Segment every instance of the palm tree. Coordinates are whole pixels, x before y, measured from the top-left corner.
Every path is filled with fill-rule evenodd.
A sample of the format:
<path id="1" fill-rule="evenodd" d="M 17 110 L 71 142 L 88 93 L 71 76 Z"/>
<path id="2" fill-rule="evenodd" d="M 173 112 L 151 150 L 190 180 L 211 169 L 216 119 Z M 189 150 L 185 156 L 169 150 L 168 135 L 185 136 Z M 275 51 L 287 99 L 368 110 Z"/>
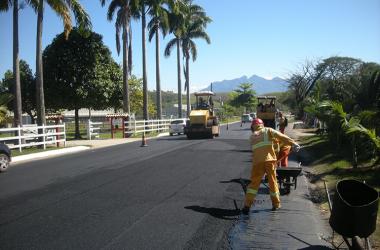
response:
<path id="1" fill-rule="evenodd" d="M 37 109 L 37 124 L 41 125 L 46 123 L 45 112 L 44 92 L 43 81 L 43 73 L 42 50 L 42 31 L 43 25 L 44 3 L 45 1 L 53 10 L 63 20 L 64 30 L 66 38 L 67 38 L 72 28 L 71 12 L 73 13 L 80 30 L 84 31 L 91 28 L 91 23 L 90 19 L 88 15 L 85 11 L 80 4 L 78 0 L 28 0 L 27 2 L 32 6 L 37 13 L 37 26 L 36 59 L 36 91 L 37 99 L 36 103 Z"/>
<path id="2" fill-rule="evenodd" d="M 148 94 L 147 81 L 146 60 L 146 15 L 148 11 L 146 7 L 147 5 L 149 10 L 148 0 L 138 0 L 138 8 L 135 12 L 134 10 L 133 16 L 136 18 L 141 18 L 142 30 L 142 56 L 143 78 L 143 118 L 144 120 L 148 120 Z"/>
<path id="3" fill-rule="evenodd" d="M 165 57 L 169 57 L 175 45 L 177 49 L 177 71 L 178 93 L 178 117 L 182 119 L 182 94 L 181 71 L 181 39 L 184 28 L 185 19 L 185 15 L 187 11 L 187 6 L 184 1 L 178 0 L 172 5 L 170 5 L 169 22 L 169 26 L 170 32 L 174 34 L 175 37 L 167 43 L 164 53 Z"/>
<path id="4" fill-rule="evenodd" d="M 130 114 L 130 100 L 129 93 L 128 74 L 131 74 L 132 64 L 132 39 L 131 20 L 132 14 L 136 11 L 137 5 L 137 0 L 111 0 L 111 2 L 108 9 L 107 18 L 111 22 L 116 12 L 115 28 L 116 30 L 116 43 L 117 53 L 120 54 L 120 30 L 122 30 L 123 50 L 123 111 Z M 103 7 L 105 4 L 106 0 L 100 0 Z"/>
<path id="5" fill-rule="evenodd" d="M 159 52 L 160 48 L 159 43 L 159 31 L 161 30 L 164 37 L 167 33 L 169 24 L 168 21 L 168 10 L 164 8 L 164 5 L 168 3 L 168 0 L 148 0 L 149 10 L 149 14 L 152 18 L 148 24 L 149 36 L 149 40 L 150 42 L 155 35 L 156 41 L 156 97 L 157 115 L 157 119 L 162 119 L 161 95 L 160 72 L 160 59 Z"/>
<path id="6" fill-rule="evenodd" d="M 13 93 L 15 98 L 14 105 L 14 126 L 22 125 L 22 110 L 21 89 L 20 78 L 19 55 L 19 48 L 18 25 L 18 15 L 19 7 L 18 0 L 0 0 L 0 12 L 9 10 L 13 3 L 13 77 L 14 81 L 13 88 Z"/>
<path id="7" fill-rule="evenodd" d="M 186 60 L 185 73 L 186 80 L 185 85 L 187 92 L 187 117 L 190 113 L 190 79 L 189 68 L 190 56 L 195 61 L 197 57 L 197 48 L 194 39 L 204 39 L 210 45 L 210 39 L 208 35 L 204 30 L 207 25 L 211 20 L 205 13 L 201 7 L 197 5 L 193 5 L 190 0 L 187 14 L 185 21 L 185 28 L 181 38 L 182 42 L 182 46 L 183 54 Z"/>

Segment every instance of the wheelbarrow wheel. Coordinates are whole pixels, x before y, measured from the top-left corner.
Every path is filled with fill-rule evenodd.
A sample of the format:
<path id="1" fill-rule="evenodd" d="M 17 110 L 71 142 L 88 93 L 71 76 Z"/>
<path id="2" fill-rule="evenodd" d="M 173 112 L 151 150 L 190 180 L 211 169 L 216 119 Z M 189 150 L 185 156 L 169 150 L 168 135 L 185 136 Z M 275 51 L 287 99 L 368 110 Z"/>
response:
<path id="1" fill-rule="evenodd" d="M 285 194 L 290 194 L 291 190 L 291 186 L 289 185 L 285 185 Z"/>

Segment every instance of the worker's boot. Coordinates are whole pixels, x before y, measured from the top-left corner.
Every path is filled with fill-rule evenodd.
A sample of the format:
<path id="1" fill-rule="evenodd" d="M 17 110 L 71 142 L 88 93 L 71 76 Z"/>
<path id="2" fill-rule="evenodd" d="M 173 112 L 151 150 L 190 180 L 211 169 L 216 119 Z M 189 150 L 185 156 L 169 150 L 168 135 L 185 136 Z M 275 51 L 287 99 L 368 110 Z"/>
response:
<path id="1" fill-rule="evenodd" d="M 280 209 L 281 207 L 281 205 L 279 204 L 277 205 L 272 205 L 272 211 L 276 211 Z"/>
<path id="2" fill-rule="evenodd" d="M 249 215 L 250 208 L 245 206 L 244 206 L 242 210 L 242 214 L 245 215 Z"/>

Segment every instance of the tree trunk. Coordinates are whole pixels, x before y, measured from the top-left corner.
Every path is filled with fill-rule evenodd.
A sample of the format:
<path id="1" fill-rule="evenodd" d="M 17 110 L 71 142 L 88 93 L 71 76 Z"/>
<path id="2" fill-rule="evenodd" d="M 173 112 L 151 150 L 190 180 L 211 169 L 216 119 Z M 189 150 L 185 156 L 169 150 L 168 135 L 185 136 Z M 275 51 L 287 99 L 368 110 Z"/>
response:
<path id="1" fill-rule="evenodd" d="M 182 95 L 181 78 L 181 63 L 180 54 L 181 56 L 180 49 L 180 41 L 178 37 L 177 40 L 177 64 L 178 82 L 178 118 L 182 118 Z"/>
<path id="2" fill-rule="evenodd" d="M 18 125 L 22 126 L 22 107 L 21 94 L 20 79 L 19 56 L 19 45 L 18 22 L 18 0 L 14 0 L 13 3 L 13 75 L 14 85 L 13 87 L 15 100 L 14 98 L 14 127 L 17 127 Z"/>
<path id="3" fill-rule="evenodd" d="M 190 113 L 190 93 L 189 86 L 190 88 L 189 75 L 189 64 L 190 56 L 186 56 L 186 76 L 187 92 L 187 117 L 189 117 Z"/>
<path id="4" fill-rule="evenodd" d="M 357 168 L 358 166 L 357 152 L 356 145 L 356 139 L 354 134 L 352 138 L 353 159 L 353 168 Z"/>
<path id="5" fill-rule="evenodd" d="M 36 55 L 36 89 L 37 103 L 36 101 L 37 107 L 37 123 L 40 127 L 42 124 L 46 124 L 45 111 L 44 96 L 43 79 L 43 75 L 42 52 L 42 37 L 43 19 L 43 15 L 44 7 L 43 5 L 44 1 L 39 1 L 38 11 L 37 24 L 37 32 Z"/>
<path id="6" fill-rule="evenodd" d="M 32 112 L 30 111 L 26 111 L 26 112 L 29 116 L 31 120 L 31 124 L 35 124 L 35 118 Z"/>
<path id="7" fill-rule="evenodd" d="M 159 29 L 157 25 L 156 34 L 156 91 L 157 115 L 157 119 L 162 119 L 162 115 L 161 98 L 161 94 L 160 75 L 160 61 L 159 48 L 160 50 L 159 41 Z"/>
<path id="8" fill-rule="evenodd" d="M 123 26 L 123 111 L 124 113 L 128 113 L 129 116 L 130 114 L 130 106 L 129 93 L 128 74 L 129 74 L 128 69 L 128 52 L 129 54 L 128 47 L 128 31 L 129 27 L 127 24 L 127 20 L 125 20 L 125 24 Z"/>
<path id="9" fill-rule="evenodd" d="M 79 108 L 75 108 L 74 111 L 75 109 L 75 139 L 81 139 L 81 136 L 79 126 Z"/>
<path id="10" fill-rule="evenodd" d="M 147 81 L 146 62 L 146 33 L 145 35 L 146 25 L 145 6 L 146 5 L 142 4 L 142 44 L 143 64 L 143 116 L 144 120 L 148 120 L 148 96 Z"/>

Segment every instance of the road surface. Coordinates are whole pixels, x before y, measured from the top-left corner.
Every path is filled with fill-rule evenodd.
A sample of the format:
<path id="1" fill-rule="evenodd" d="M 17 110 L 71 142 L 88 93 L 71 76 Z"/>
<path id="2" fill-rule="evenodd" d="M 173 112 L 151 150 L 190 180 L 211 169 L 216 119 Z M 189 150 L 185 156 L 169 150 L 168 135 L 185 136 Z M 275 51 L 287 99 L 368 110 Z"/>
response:
<path id="1" fill-rule="evenodd" d="M 252 248 L 258 242 L 262 242 L 262 246 L 283 249 L 291 249 L 322 245 L 320 228 L 310 224 L 308 218 L 319 223 L 318 215 L 305 195 L 307 191 L 306 183 L 299 189 L 298 206 L 285 201 L 290 197 L 284 197 L 284 210 L 274 213 L 267 211 L 272 205 L 265 201 L 253 208 L 259 212 L 252 213 L 250 219 L 242 218 L 236 208 L 241 206 L 244 194 L 238 179 L 249 178 L 251 164 L 248 138 L 250 134 L 248 125 L 242 127 L 238 124 L 230 124 L 228 131 L 223 126 L 220 138 L 203 140 L 188 140 L 183 136 L 164 137 L 148 140 L 148 147 L 140 147 L 141 142 L 136 142 L 104 148 L 85 151 L 79 153 L 14 165 L 5 173 L 0 175 L 0 249 L 226 249 L 230 248 L 239 249 Z M 256 225 L 261 224 L 266 236 L 256 234 L 252 223 Z M 271 244 L 273 237 L 286 237 L 277 244 Z M 268 195 L 257 199 L 270 201 Z M 286 227 L 286 223 L 294 224 L 299 226 Z M 298 217 L 300 222 L 294 222 L 294 217 Z M 299 230 L 308 232 L 300 235 Z M 276 230 L 281 223 L 281 230 Z"/>

